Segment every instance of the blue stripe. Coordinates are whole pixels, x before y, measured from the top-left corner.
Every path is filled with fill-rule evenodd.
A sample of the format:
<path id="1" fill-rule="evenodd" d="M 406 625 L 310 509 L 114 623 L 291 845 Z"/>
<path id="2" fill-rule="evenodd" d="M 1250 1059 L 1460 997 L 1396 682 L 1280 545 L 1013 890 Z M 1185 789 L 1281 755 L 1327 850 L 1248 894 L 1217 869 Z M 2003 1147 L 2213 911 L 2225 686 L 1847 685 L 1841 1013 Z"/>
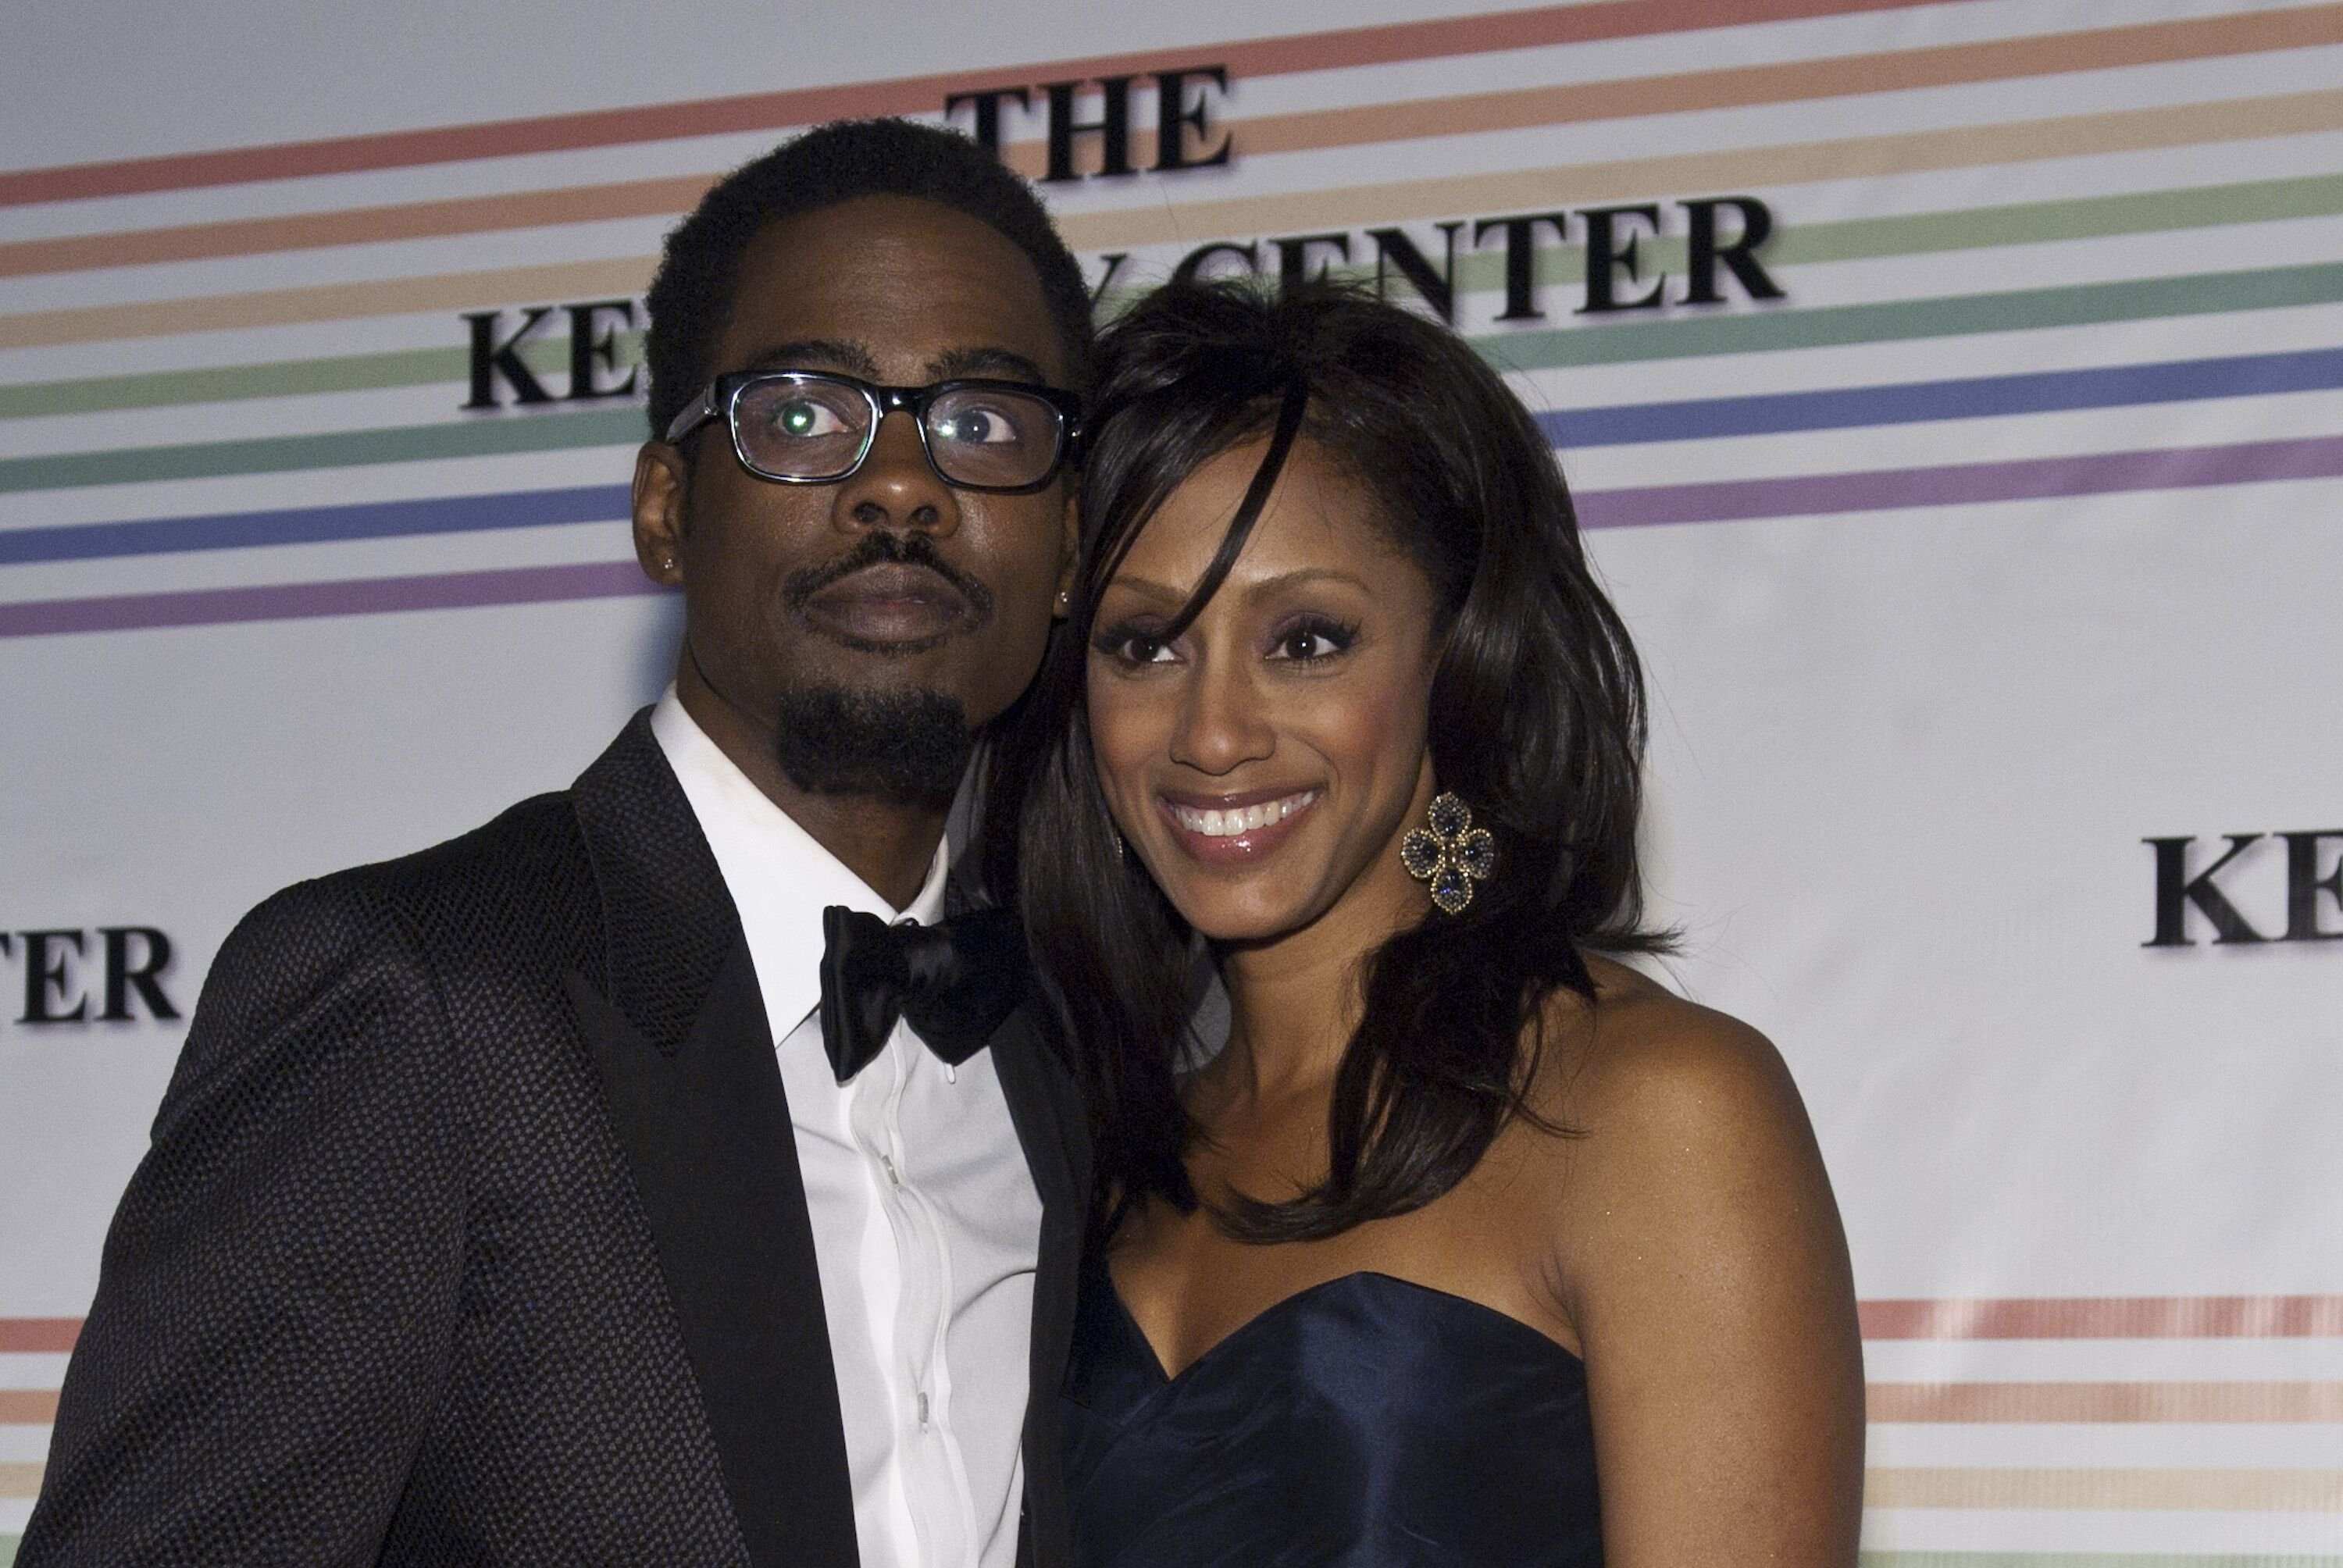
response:
<path id="1" fill-rule="evenodd" d="M 2327 389 L 2343 387 L 2343 349 L 2327 349 L 1947 380 L 1551 411 L 1538 417 L 1553 444 L 1567 449 L 1659 441 L 1817 430 Z"/>
<path id="2" fill-rule="evenodd" d="M 101 558 L 201 550 L 252 548 L 566 525 L 625 518 L 631 513 L 628 487 L 608 485 L 266 511 L 0 530 L 0 565 Z"/>
<path id="3" fill-rule="evenodd" d="M 1547 438 L 1564 448 L 1838 428 L 2338 388 L 2343 387 L 2343 348 L 2327 349 L 1858 387 L 1557 410 L 1537 416 Z M 591 487 L 0 531 L 0 566 L 204 550 L 528 528 L 623 519 L 631 508 L 626 486 Z"/>

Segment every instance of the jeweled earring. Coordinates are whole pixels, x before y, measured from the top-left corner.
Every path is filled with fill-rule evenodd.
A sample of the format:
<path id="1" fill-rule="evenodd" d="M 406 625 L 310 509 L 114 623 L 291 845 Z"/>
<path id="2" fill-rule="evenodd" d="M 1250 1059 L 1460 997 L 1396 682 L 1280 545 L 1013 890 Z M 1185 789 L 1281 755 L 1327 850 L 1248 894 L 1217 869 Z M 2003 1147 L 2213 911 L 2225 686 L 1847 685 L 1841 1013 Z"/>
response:
<path id="1" fill-rule="evenodd" d="M 1401 858 L 1407 871 L 1418 880 L 1427 882 L 1434 905 L 1450 915 L 1460 913 L 1471 903 L 1475 883 L 1487 879 L 1493 870 L 1496 852 L 1493 838 L 1486 829 L 1473 828 L 1470 809 L 1453 792 L 1441 792 L 1429 805 L 1427 828 L 1410 831 L 1402 841 Z"/>

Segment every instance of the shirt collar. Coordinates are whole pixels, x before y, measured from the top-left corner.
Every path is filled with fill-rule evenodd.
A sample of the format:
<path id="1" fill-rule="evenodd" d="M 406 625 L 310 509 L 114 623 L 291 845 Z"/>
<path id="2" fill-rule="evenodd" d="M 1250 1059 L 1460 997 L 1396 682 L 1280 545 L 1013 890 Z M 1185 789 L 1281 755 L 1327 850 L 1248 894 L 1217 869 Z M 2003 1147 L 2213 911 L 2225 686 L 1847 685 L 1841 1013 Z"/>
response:
<path id="1" fill-rule="evenodd" d="M 898 912 L 753 784 L 685 710 L 671 685 L 653 709 L 651 729 L 686 795 L 741 920 L 775 1040 L 789 1034 L 820 1003 L 824 908 L 837 904 L 885 920 L 934 923 L 942 915 L 949 856 L 947 844 L 940 839 L 926 880 L 909 908 Z"/>

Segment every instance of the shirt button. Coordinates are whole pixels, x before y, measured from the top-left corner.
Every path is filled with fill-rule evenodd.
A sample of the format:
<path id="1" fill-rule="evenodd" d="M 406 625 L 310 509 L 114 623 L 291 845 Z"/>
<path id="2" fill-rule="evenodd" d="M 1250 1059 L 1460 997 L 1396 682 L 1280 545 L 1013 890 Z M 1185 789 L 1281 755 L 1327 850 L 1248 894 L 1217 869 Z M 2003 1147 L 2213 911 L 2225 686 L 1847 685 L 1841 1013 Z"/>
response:
<path id="1" fill-rule="evenodd" d="M 880 1161 L 890 1185 L 899 1192 L 903 1189 L 903 1183 L 897 1168 L 890 1154 L 881 1152 L 879 1157 Z"/>
<path id="2" fill-rule="evenodd" d="M 917 1412 L 919 1428 L 924 1432 L 930 1427 L 930 1396 L 924 1390 L 917 1394 Z"/>

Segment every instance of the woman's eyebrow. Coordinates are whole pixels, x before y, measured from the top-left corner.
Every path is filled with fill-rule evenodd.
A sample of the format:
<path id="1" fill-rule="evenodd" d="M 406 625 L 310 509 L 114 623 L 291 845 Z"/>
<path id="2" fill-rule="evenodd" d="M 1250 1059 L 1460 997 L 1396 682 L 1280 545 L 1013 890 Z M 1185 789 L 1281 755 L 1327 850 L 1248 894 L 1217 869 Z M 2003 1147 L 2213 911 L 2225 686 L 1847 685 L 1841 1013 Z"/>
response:
<path id="1" fill-rule="evenodd" d="M 1143 578 L 1118 573 L 1107 586 L 1111 588 L 1142 597 L 1177 604 L 1184 603 L 1192 589 L 1183 590 Z"/>
<path id="2" fill-rule="evenodd" d="M 1229 585 L 1248 597 L 1260 597 L 1313 582 L 1336 582 L 1371 592 L 1366 582 L 1351 573 L 1328 568 L 1302 568 L 1252 581 L 1235 579 Z"/>
<path id="3" fill-rule="evenodd" d="M 1365 582 L 1351 573 L 1330 568 L 1302 568 L 1252 581 L 1234 579 L 1224 585 L 1222 591 L 1232 590 L 1248 598 L 1274 594 L 1312 582 L 1330 581 L 1347 585 L 1364 592 L 1372 592 Z M 1175 604 L 1184 604 L 1194 588 L 1179 588 L 1144 578 L 1119 573 L 1108 586 L 1113 588 Z"/>

